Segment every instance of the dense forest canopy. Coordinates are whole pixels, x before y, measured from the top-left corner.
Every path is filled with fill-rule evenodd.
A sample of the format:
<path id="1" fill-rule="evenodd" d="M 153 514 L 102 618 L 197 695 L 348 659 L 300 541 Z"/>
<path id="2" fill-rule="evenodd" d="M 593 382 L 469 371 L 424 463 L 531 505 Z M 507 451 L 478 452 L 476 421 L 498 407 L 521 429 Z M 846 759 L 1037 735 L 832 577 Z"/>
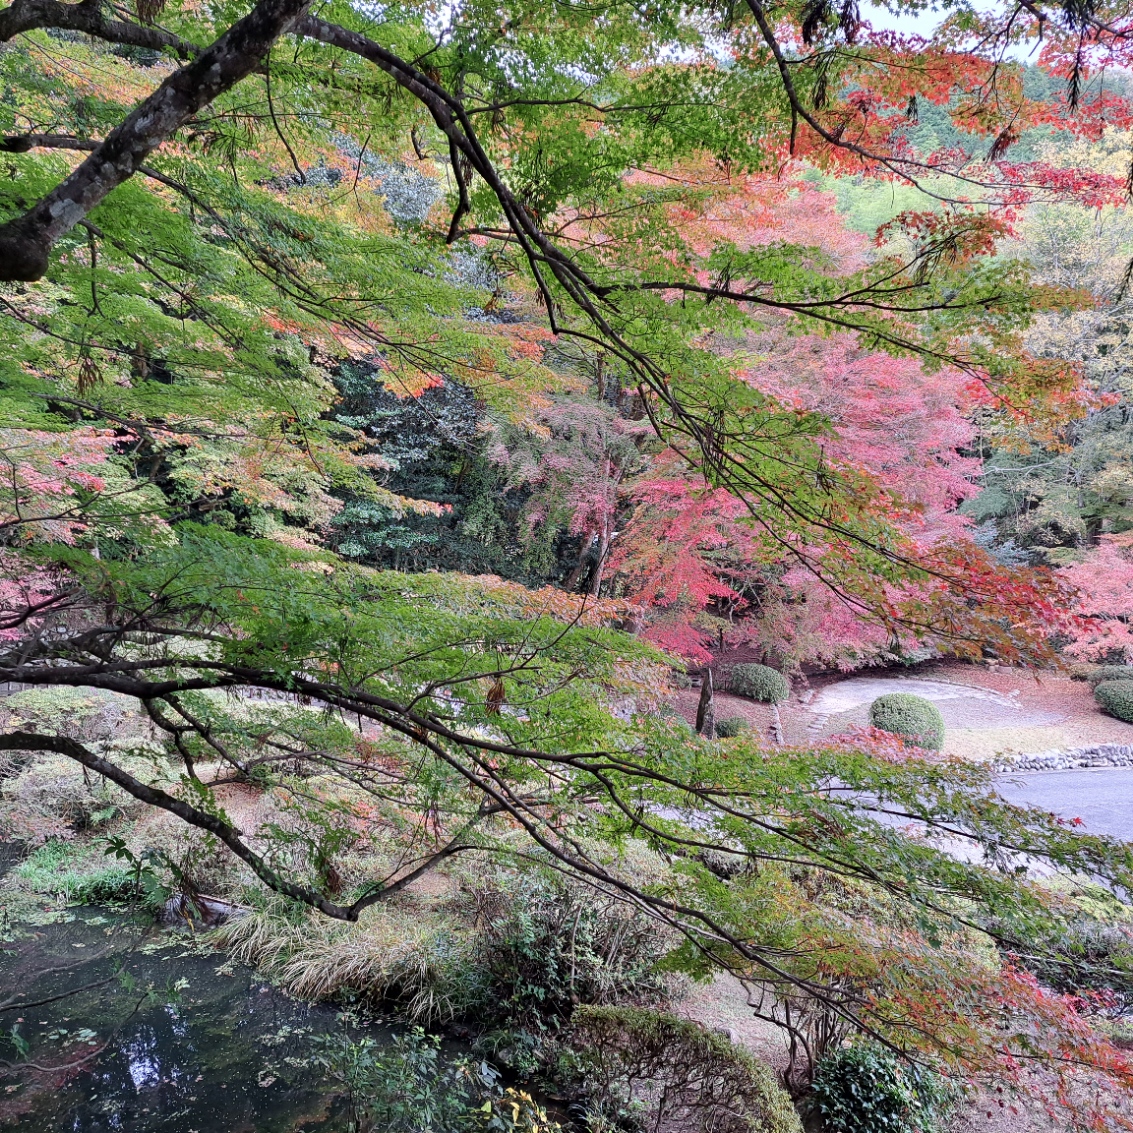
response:
<path id="1" fill-rule="evenodd" d="M 219 841 L 263 884 L 291 901 L 348 923 L 453 855 L 476 852 L 560 870 L 657 918 L 685 941 L 670 962 L 696 973 L 720 966 L 771 987 L 798 1019 L 832 1018 L 952 1073 L 1045 1090 L 1077 1128 L 1133 1128 L 1124 1100 L 1133 1067 L 1019 959 L 1047 953 L 1066 910 L 1016 865 L 1039 860 L 1127 893 L 1131 849 L 994 799 L 987 771 L 872 741 L 799 753 L 694 735 L 659 709 L 672 675 L 741 645 L 782 670 L 939 654 L 1049 666 L 1060 654 L 1119 659 L 1128 635 L 1130 470 L 1127 352 L 1129 136 L 1130 14 L 1095 0 L 949 7 L 931 40 L 873 29 L 854 3 L 351 4 L 18 0 L 0 10 L 0 336 L 0 680 L 36 687 L 98 689 L 130 698 L 149 720 L 149 736 L 92 742 L 58 724 L 10 729 L 0 751 L 59 754 Z M 243 830 L 221 801 L 231 783 L 253 784 L 276 800 L 277 820 Z M 644 843 L 666 868 L 644 880 L 624 864 L 627 845 Z M 390 868 L 343 876 L 368 846 Z M 1097 1090 L 1066 1085 L 1086 1068 Z"/>

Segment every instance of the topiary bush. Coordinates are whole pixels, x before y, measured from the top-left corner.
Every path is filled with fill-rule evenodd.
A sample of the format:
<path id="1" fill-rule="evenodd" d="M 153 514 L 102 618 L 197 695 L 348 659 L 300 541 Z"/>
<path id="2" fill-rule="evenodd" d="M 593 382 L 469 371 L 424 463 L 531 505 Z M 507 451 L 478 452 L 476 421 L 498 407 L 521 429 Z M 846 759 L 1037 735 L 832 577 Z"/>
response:
<path id="1" fill-rule="evenodd" d="M 869 716 L 870 724 L 875 728 L 905 737 L 922 748 L 938 750 L 942 747 L 945 732 L 943 719 L 939 711 L 930 701 L 912 694 L 897 693 L 882 696 L 874 700 L 870 707 Z"/>
<path id="2" fill-rule="evenodd" d="M 1100 683 L 1118 681 L 1133 681 L 1133 666 L 1115 665 L 1101 665 L 1090 669 L 1085 678 L 1091 686 L 1096 688 Z"/>
<path id="3" fill-rule="evenodd" d="M 938 1075 L 919 1067 L 903 1065 L 888 1049 L 876 1044 L 862 1042 L 836 1050 L 818 1062 L 813 1081 L 813 1102 L 827 1133 L 936 1133 L 959 1099 L 958 1092 Z"/>
<path id="4" fill-rule="evenodd" d="M 1133 680 L 1114 680 L 1097 684 L 1094 689 L 1095 699 L 1103 711 L 1121 720 L 1133 722 Z"/>
<path id="5" fill-rule="evenodd" d="M 733 668 L 729 677 L 729 691 L 742 696 L 769 703 L 776 703 L 787 700 L 790 693 L 789 683 L 782 673 L 768 666 L 756 664 L 740 664 Z"/>
<path id="6" fill-rule="evenodd" d="M 748 722 L 742 717 L 737 716 L 721 719 L 715 723 L 715 730 L 717 738 L 733 738 L 748 730 Z"/>
<path id="7" fill-rule="evenodd" d="M 714 1133 L 802 1133 L 801 1123 L 788 1095 L 778 1085 L 770 1068 L 720 1035 L 707 1032 L 695 1023 L 669 1014 L 639 1008 L 582 1006 L 575 1011 L 568 1041 L 588 1112 L 589 1129 L 710 1130 Z"/>

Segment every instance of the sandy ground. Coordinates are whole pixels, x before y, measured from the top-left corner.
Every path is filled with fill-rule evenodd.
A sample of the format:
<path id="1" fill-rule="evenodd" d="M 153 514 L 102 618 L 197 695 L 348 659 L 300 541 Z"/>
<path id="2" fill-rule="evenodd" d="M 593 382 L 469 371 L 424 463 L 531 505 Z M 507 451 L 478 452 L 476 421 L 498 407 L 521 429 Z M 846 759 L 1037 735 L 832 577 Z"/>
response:
<path id="1" fill-rule="evenodd" d="M 714 697 L 715 718 L 717 722 L 734 717 L 742 717 L 751 729 L 770 741 L 773 713 L 769 705 L 717 691 Z M 699 688 L 675 692 L 672 704 L 689 724 L 694 726 L 700 694 Z"/>
<path id="2" fill-rule="evenodd" d="M 1057 748 L 1074 748 L 1105 742 L 1133 744 L 1133 726 L 1100 713 L 1088 685 L 1061 675 L 1042 674 L 996 666 L 943 663 L 901 675 L 824 676 L 793 690 L 790 700 L 779 708 L 785 743 L 800 746 L 868 724 L 868 706 L 875 697 L 891 692 L 911 692 L 935 701 L 946 724 L 945 752 L 966 758 L 987 761 L 1002 753 L 1034 753 Z M 739 715 L 764 737 L 771 739 L 772 712 L 766 705 L 718 692 L 715 697 L 716 720 Z M 692 724 L 695 720 L 699 689 L 677 691 L 673 706 Z"/>

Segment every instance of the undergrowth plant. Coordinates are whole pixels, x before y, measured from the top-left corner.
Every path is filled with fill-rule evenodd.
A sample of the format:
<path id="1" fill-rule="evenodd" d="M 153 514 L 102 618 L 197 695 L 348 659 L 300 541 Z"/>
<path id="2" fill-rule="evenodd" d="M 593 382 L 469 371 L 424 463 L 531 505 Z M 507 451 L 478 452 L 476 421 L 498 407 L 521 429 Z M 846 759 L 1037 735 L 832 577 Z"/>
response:
<path id="1" fill-rule="evenodd" d="M 550 1119 L 529 1094 L 503 1084 L 497 1071 L 487 1062 L 451 1056 L 442 1051 L 440 1038 L 417 1027 L 381 1040 L 367 1036 L 355 1037 L 357 1018 L 347 1015 L 340 1017 L 339 1031 L 311 1037 L 313 1064 L 345 1090 L 352 1133 L 558 1133 L 559 1125 Z"/>
<path id="2" fill-rule="evenodd" d="M 963 1095 L 943 1078 L 922 1066 L 903 1064 L 886 1047 L 859 1041 L 838 1048 L 824 1057 L 815 1068 L 812 1099 L 814 1108 L 821 1118 L 826 1133 L 938 1133 Z"/>
<path id="3" fill-rule="evenodd" d="M 749 728 L 749 723 L 744 717 L 725 717 L 715 722 L 715 731 L 718 738 L 733 738 Z"/>
<path id="4" fill-rule="evenodd" d="M 578 1004 L 602 1004 L 628 1000 L 653 1001 L 664 996 L 666 986 L 660 963 L 676 939 L 634 908 L 548 874 L 527 871 L 512 873 L 501 871 L 481 880 L 470 878 L 465 881 L 463 912 L 476 927 L 474 950 L 490 989 L 489 999 L 504 1022 L 530 1022 L 537 1019 L 550 1026 L 567 1019 Z"/>
<path id="5" fill-rule="evenodd" d="M 32 851 L 13 871 L 14 881 L 32 891 L 51 896 L 68 903 L 81 905 L 122 904 L 139 907 L 151 913 L 159 911 L 168 893 L 151 870 L 143 867 L 140 873 L 133 864 L 125 865 L 118 861 L 110 862 L 94 847 L 77 842 L 52 839 Z"/>

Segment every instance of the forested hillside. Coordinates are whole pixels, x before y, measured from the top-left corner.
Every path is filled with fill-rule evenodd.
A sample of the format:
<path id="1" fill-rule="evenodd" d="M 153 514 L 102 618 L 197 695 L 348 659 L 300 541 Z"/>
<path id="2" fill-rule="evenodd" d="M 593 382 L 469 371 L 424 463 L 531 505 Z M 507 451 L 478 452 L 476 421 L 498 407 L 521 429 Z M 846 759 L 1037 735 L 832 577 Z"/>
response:
<path id="1" fill-rule="evenodd" d="M 31 854 L 12 892 L 42 892 L 43 862 L 72 862 L 68 894 L 225 924 L 217 942 L 305 999 L 331 998 L 458 1034 L 506 1072 L 450 1070 L 423 1033 L 385 1054 L 311 1055 L 329 1082 L 349 1081 L 352 1129 L 537 1129 L 554 1117 L 581 1128 L 794 1130 L 801 1118 L 828 1131 L 943 1129 L 966 1097 L 1009 1096 L 1071 1130 L 1133 1129 L 1133 1068 L 1123 1044 L 1130 950 L 1131 846 L 997 796 L 993 767 L 939 755 L 934 719 L 877 716 L 869 730 L 799 749 L 713 723 L 713 683 L 774 706 L 807 676 L 944 658 L 1052 672 L 1083 662 L 1133 665 L 1133 441 L 1130 12 L 1098 1 L 949 8 L 929 38 L 896 34 L 852 3 L 330 4 L 16 0 L 0 12 L 0 678 L 0 838 Z M 789 1060 L 772 1071 L 670 1014 L 679 980 L 740 979 L 750 1012 L 786 1032 Z M 688 1049 L 710 1069 L 679 1087 L 684 1125 L 651 1106 Z M 406 1070 L 456 1101 L 396 1109 L 389 1083 Z M 838 1108 L 863 1080 L 881 1081 L 872 1126 Z M 434 883 L 450 896 L 416 921 L 401 904 Z M 695 730 L 672 707 L 693 679 L 703 692 Z M 1113 717 L 1131 720 L 1133 684 L 1100 695 Z M 14 1065 L 30 1051 L 18 1023 L 0 1015 Z M 650 1051 L 650 1071 L 624 1069 L 631 1051 Z"/>

